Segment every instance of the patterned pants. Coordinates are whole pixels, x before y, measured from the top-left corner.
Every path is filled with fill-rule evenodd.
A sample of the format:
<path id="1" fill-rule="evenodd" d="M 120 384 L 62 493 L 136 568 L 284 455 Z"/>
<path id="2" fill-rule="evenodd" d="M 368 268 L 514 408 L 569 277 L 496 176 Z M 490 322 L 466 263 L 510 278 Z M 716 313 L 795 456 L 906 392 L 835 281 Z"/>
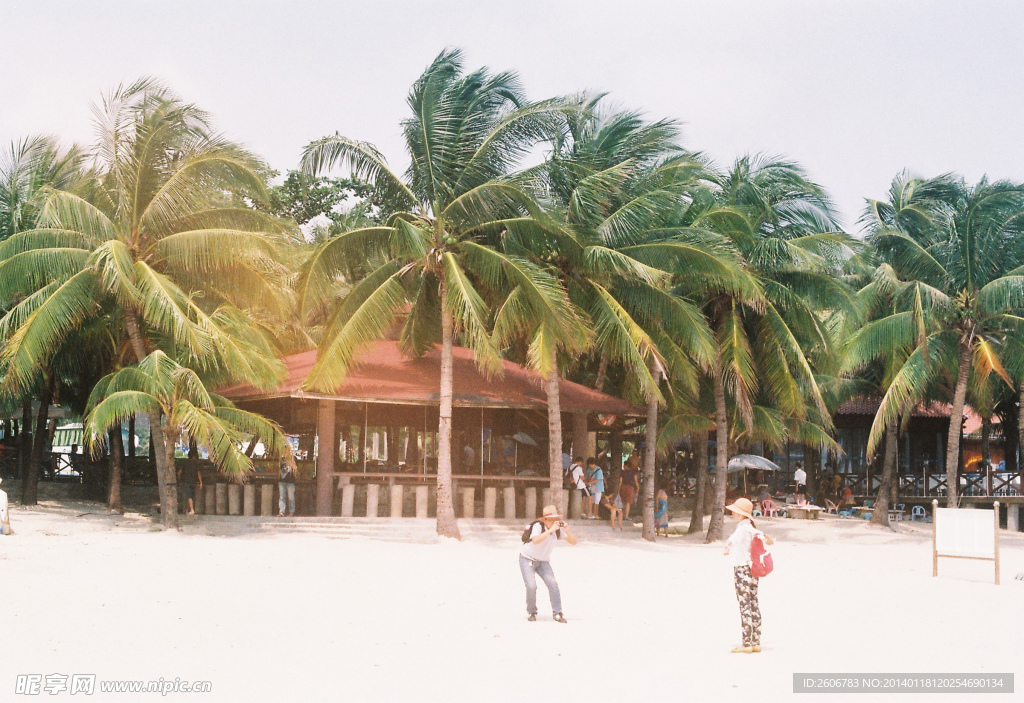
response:
<path id="1" fill-rule="evenodd" d="M 742 646 L 760 645 L 761 617 L 758 601 L 758 578 L 751 576 L 750 566 L 743 566 L 734 568 L 734 581 L 736 594 L 740 609 L 742 629 Z"/>

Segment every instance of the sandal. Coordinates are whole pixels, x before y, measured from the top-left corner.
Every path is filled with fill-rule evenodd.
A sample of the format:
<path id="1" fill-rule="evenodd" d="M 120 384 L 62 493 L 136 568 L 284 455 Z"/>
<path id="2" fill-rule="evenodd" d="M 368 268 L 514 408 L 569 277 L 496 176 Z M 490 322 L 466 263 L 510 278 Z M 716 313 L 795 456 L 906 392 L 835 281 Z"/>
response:
<path id="1" fill-rule="evenodd" d="M 565 624 L 567 623 L 567 621 L 563 614 L 560 612 L 554 614 L 553 617 L 554 621 Z"/>

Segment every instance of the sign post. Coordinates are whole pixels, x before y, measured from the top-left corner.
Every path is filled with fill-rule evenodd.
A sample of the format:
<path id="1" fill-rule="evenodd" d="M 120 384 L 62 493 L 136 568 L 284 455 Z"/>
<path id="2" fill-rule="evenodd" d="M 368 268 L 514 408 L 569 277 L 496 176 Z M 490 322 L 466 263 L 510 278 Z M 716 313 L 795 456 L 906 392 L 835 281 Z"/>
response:
<path id="1" fill-rule="evenodd" d="M 939 509 L 937 500 L 933 500 L 933 577 L 938 577 L 938 563 L 939 557 L 993 561 L 995 586 L 1000 584 L 999 553 L 999 501 L 993 504 L 993 516 L 990 520 L 984 511 L 948 509 Z"/>

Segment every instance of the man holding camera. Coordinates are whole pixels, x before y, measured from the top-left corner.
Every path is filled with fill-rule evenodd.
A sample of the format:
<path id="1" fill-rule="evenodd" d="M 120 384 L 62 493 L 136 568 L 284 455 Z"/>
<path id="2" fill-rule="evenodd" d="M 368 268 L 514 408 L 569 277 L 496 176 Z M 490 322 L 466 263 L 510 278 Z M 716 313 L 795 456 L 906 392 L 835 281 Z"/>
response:
<path id="1" fill-rule="evenodd" d="M 531 526 L 528 540 L 523 544 L 519 559 L 521 570 L 527 593 L 528 621 L 536 621 L 537 608 L 536 599 L 537 589 L 536 576 L 540 575 L 549 592 L 554 621 L 561 623 L 567 623 L 561 609 L 560 591 L 550 564 L 550 557 L 557 540 L 565 539 L 571 546 L 577 544 L 577 540 L 559 514 L 554 504 L 543 507 L 542 517 Z"/>

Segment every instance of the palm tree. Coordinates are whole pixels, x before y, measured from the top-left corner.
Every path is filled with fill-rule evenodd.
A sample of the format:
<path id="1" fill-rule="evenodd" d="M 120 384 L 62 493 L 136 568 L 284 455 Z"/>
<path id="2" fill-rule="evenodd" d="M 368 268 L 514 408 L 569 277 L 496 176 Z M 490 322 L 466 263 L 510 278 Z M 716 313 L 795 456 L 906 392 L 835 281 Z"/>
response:
<path id="1" fill-rule="evenodd" d="M 94 388 L 89 400 L 84 432 L 87 447 L 97 452 L 106 447 L 110 429 L 118 433 L 124 420 L 139 414 L 156 415 L 163 420 L 162 431 L 167 441 L 157 451 L 163 451 L 168 467 L 174 464 L 175 439 L 185 433 L 197 447 L 207 450 L 211 461 L 231 478 L 242 481 L 252 469 L 252 461 L 241 448 L 243 440 L 254 436 L 266 445 L 271 454 L 291 458 L 291 449 L 280 427 L 256 414 L 241 410 L 222 397 L 209 393 L 199 375 L 178 363 L 158 349 L 146 357 L 136 365 L 124 368 L 103 378 Z"/>
<path id="2" fill-rule="evenodd" d="M 990 182 L 984 178 L 972 187 L 961 178 L 949 175 L 924 180 L 901 174 L 893 181 L 888 202 L 869 201 L 870 240 L 881 260 L 891 268 L 891 276 L 899 291 L 893 313 L 871 325 L 861 349 L 862 359 L 876 358 L 899 349 L 909 349 L 882 400 L 869 437 L 869 453 L 876 447 L 887 424 L 923 399 L 929 391 L 943 385 L 952 390 L 952 409 L 946 449 L 947 507 L 958 507 L 960 434 L 972 366 L 976 385 L 983 383 L 995 372 L 1013 389 L 1014 385 L 1002 363 L 1007 335 L 1017 335 L 1024 327 L 1024 244 L 1021 227 L 1024 222 L 1024 187 L 1005 181 Z"/>
<path id="3" fill-rule="evenodd" d="M 827 356 L 836 345 L 818 312 L 851 304 L 850 294 L 835 275 L 844 258 L 850 255 L 850 238 L 839 230 L 828 196 L 792 162 L 762 157 L 741 157 L 720 180 L 717 189 L 691 219 L 728 237 L 744 257 L 748 279 L 744 289 L 731 291 L 711 287 L 704 289 L 705 310 L 719 345 L 711 370 L 716 429 L 715 506 L 706 538 L 709 543 L 722 537 L 729 454 L 738 442 L 765 441 L 776 444 L 787 437 L 818 446 L 835 448 L 829 434 L 831 420 L 807 352 L 816 345 Z"/>
<path id="4" fill-rule="evenodd" d="M 0 391 L 18 394 L 30 387 L 40 364 L 48 364 L 54 352 L 89 320 L 111 314 L 116 335 L 128 340 L 137 362 L 157 348 L 165 349 L 184 364 L 204 373 L 225 372 L 235 378 L 266 386 L 277 380 L 281 365 L 229 331 L 238 307 L 278 313 L 280 270 L 274 242 L 286 230 L 273 219 L 247 206 L 264 193 L 261 165 L 253 156 L 211 131 L 207 115 L 149 79 L 112 91 L 96 111 L 99 138 L 92 152 L 94 167 L 88 182 L 75 190 L 51 189 L 38 215 L 35 229 L 13 235 L 0 246 L 0 299 L 20 299 L 0 322 L 0 328 L 11 332 L 0 354 L 5 371 Z M 175 470 L 168 462 L 167 446 L 158 411 L 150 414 L 164 525 L 176 526 Z"/>
<path id="5" fill-rule="evenodd" d="M 393 172 L 375 147 L 337 135 L 325 137 L 306 146 L 302 168 L 311 176 L 342 162 L 355 177 L 373 183 L 379 198 L 393 209 L 385 225 L 351 230 L 331 238 L 316 250 L 305 266 L 299 288 L 303 318 L 327 320 L 317 362 L 306 381 L 309 387 L 322 390 L 336 389 L 363 345 L 384 335 L 402 312 L 409 311 L 400 335 L 404 352 L 419 356 L 441 338 L 440 414 L 438 436 L 437 531 L 444 536 L 459 538 L 451 489 L 452 349 L 457 332 L 474 351 L 477 363 L 490 373 L 499 370 L 499 357 L 490 335 L 490 309 L 484 296 L 510 295 L 504 317 L 538 320 L 549 333 L 533 352 L 544 377 L 552 375 L 550 346 L 568 337 L 567 325 L 573 318 L 568 299 L 552 277 L 526 258 L 490 246 L 506 225 L 539 214 L 534 203 L 512 177 L 512 169 L 533 144 L 547 134 L 564 106 L 558 101 L 526 103 L 514 73 L 491 74 L 485 69 L 464 73 L 460 51 L 446 50 L 439 55 L 414 84 L 407 101 L 412 114 L 402 124 L 410 165 L 403 179 Z M 339 278 L 347 279 L 352 285 L 340 304 L 335 303 Z"/>

